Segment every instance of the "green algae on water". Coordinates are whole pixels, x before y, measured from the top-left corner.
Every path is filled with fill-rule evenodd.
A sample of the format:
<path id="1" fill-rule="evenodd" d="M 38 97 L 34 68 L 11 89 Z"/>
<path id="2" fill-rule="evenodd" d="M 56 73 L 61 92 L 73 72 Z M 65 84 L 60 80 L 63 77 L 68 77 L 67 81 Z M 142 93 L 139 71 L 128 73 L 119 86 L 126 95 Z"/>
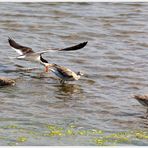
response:
<path id="1" fill-rule="evenodd" d="M 16 141 L 19 142 L 26 142 L 28 138 L 24 136 L 20 136 L 22 137 L 18 137 Z"/>
<path id="2" fill-rule="evenodd" d="M 97 129 L 90 129 L 80 128 L 75 125 L 69 125 L 65 127 L 57 125 L 51 124 L 44 124 L 43 127 L 44 127 L 42 131 L 37 131 L 39 130 L 34 131 L 30 129 L 19 127 L 21 126 L 15 125 L 9 125 L 0 127 L 0 129 L 3 133 L 6 130 L 10 130 L 11 132 L 21 134 L 21 135 L 25 134 L 25 136 L 20 136 L 15 139 L 14 138 L 15 142 L 10 142 L 8 136 L 7 138 L 2 136 L 0 138 L 2 140 L 4 140 L 8 142 L 7 144 L 10 145 L 18 145 L 20 144 L 28 141 L 29 137 L 35 138 L 53 137 L 51 138 L 58 137 L 70 137 L 72 138 L 77 136 L 82 137 L 87 137 L 88 142 L 88 144 L 90 140 L 94 145 L 103 146 L 107 146 L 126 145 L 131 145 L 135 143 L 135 141 L 141 141 L 144 143 L 146 142 L 147 144 L 148 136 L 148 132 L 140 130 L 126 131 L 113 133 L 109 134 L 108 132 L 95 128 Z M 27 133 L 27 137 L 26 135 Z"/>

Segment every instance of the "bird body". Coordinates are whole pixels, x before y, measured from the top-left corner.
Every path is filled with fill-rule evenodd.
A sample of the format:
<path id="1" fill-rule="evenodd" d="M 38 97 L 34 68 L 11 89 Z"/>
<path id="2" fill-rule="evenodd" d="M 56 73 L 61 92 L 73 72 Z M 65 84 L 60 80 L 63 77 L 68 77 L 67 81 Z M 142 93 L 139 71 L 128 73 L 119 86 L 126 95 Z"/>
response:
<path id="1" fill-rule="evenodd" d="M 46 66 L 46 63 L 49 63 L 44 59 L 43 58 L 41 55 L 42 54 L 37 53 L 33 52 L 35 53 L 30 53 L 23 55 L 21 55 L 17 57 L 16 58 L 20 60 L 24 60 L 34 62 L 39 62 L 44 65 L 45 64 Z"/>
<path id="2" fill-rule="evenodd" d="M 148 107 L 148 95 L 135 95 L 134 97 L 138 102 L 147 107 Z"/>
<path id="3" fill-rule="evenodd" d="M 76 73 L 69 69 L 63 66 L 62 66 L 55 64 L 50 64 L 50 66 L 49 66 L 51 71 L 58 77 L 62 80 L 59 82 L 64 83 L 66 81 L 70 81 L 79 80 L 81 76 L 82 74 L 83 76 L 83 74 L 79 72 L 77 73 Z"/>
<path id="4" fill-rule="evenodd" d="M 0 86 L 6 86 L 11 85 L 15 85 L 15 81 L 13 79 L 2 77 L 0 77 Z"/>
<path id="5" fill-rule="evenodd" d="M 147 119 L 148 117 L 148 95 L 135 95 L 134 98 L 141 104 L 147 108 L 146 117 Z"/>

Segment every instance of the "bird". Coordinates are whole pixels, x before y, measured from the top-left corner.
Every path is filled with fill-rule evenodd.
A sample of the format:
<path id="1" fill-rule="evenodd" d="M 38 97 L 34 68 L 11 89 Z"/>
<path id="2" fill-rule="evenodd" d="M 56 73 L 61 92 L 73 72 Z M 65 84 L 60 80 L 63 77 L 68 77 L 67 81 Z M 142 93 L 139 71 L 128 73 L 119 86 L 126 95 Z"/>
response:
<path id="1" fill-rule="evenodd" d="M 134 95 L 134 98 L 140 103 L 144 106 L 147 107 L 147 110 L 146 115 L 147 113 L 146 117 L 148 117 L 148 96 L 147 94 L 145 95 Z"/>
<path id="2" fill-rule="evenodd" d="M 60 83 L 63 84 L 66 82 L 64 81 L 70 81 L 79 80 L 82 75 L 85 75 L 83 73 L 79 71 L 79 72 L 76 73 L 69 69 L 69 68 L 62 66 L 58 65 L 54 63 L 55 64 L 49 64 L 49 68 L 56 76 L 60 78 Z"/>
<path id="3" fill-rule="evenodd" d="M 11 85 L 15 85 L 15 80 L 8 78 L 4 77 L 0 77 L 0 86 L 6 86 Z"/>
<path id="4" fill-rule="evenodd" d="M 32 48 L 25 46 L 21 45 L 12 39 L 13 38 L 8 37 L 8 41 L 10 46 L 20 55 L 16 57 L 13 58 L 21 60 L 25 60 L 33 62 L 37 62 L 41 64 L 45 67 L 45 72 L 48 72 L 48 66 L 49 64 L 47 60 L 42 57 L 42 54 L 49 52 L 52 50 L 63 51 L 71 51 L 80 49 L 86 46 L 87 42 L 83 42 L 78 44 L 74 46 L 63 48 L 54 48 L 38 52 L 34 52 L 32 49 Z"/>

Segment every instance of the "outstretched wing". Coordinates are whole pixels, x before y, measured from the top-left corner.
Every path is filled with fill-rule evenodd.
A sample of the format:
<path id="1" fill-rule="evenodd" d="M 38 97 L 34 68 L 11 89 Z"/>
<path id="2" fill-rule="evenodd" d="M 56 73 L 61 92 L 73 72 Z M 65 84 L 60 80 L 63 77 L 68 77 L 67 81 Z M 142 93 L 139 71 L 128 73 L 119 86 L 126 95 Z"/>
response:
<path id="1" fill-rule="evenodd" d="M 53 51 L 71 51 L 80 49 L 86 46 L 87 42 L 82 42 L 84 43 L 77 44 L 77 45 L 65 48 L 53 48 L 42 51 L 37 52 L 37 53 L 42 54 Z"/>
<path id="2" fill-rule="evenodd" d="M 16 52 L 21 55 L 23 55 L 29 53 L 33 53 L 34 51 L 33 52 L 32 48 L 24 46 L 21 45 L 15 42 L 14 40 L 9 37 L 8 40 L 9 43 L 11 47 L 13 47 Z"/>
<path id="3" fill-rule="evenodd" d="M 61 51 L 68 51 L 77 50 L 82 48 L 85 47 L 88 42 L 85 42 L 78 44 L 74 46 L 69 47 L 60 49 L 57 50 Z"/>

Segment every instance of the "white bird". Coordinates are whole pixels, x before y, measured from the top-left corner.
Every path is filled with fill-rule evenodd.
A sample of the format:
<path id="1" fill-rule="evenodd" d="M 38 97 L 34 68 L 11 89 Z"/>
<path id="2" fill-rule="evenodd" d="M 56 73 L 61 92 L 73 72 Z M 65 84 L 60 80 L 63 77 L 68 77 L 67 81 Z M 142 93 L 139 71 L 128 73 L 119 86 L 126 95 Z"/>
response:
<path id="1" fill-rule="evenodd" d="M 69 69 L 63 66 L 62 66 L 55 64 L 49 64 L 49 68 L 56 76 L 60 78 L 60 83 L 62 83 L 62 84 L 66 81 L 70 81 L 79 80 L 80 78 L 83 74 L 80 72 L 78 72 L 76 73 Z"/>
<path id="2" fill-rule="evenodd" d="M 85 42 L 78 44 L 77 45 L 65 48 L 55 48 L 44 51 L 36 52 L 33 51 L 32 48 L 25 46 L 23 46 L 17 43 L 12 39 L 9 36 L 8 41 L 11 47 L 13 47 L 13 49 L 20 55 L 17 57 L 13 57 L 20 60 L 25 60 L 34 62 L 38 62 L 42 64 L 45 68 L 45 72 L 48 72 L 48 65 L 49 65 L 48 61 L 43 58 L 42 55 L 43 54 L 52 51 L 50 50 L 64 51 L 68 51 L 77 50 L 83 48 L 85 45 L 86 47 L 87 42 Z"/>

